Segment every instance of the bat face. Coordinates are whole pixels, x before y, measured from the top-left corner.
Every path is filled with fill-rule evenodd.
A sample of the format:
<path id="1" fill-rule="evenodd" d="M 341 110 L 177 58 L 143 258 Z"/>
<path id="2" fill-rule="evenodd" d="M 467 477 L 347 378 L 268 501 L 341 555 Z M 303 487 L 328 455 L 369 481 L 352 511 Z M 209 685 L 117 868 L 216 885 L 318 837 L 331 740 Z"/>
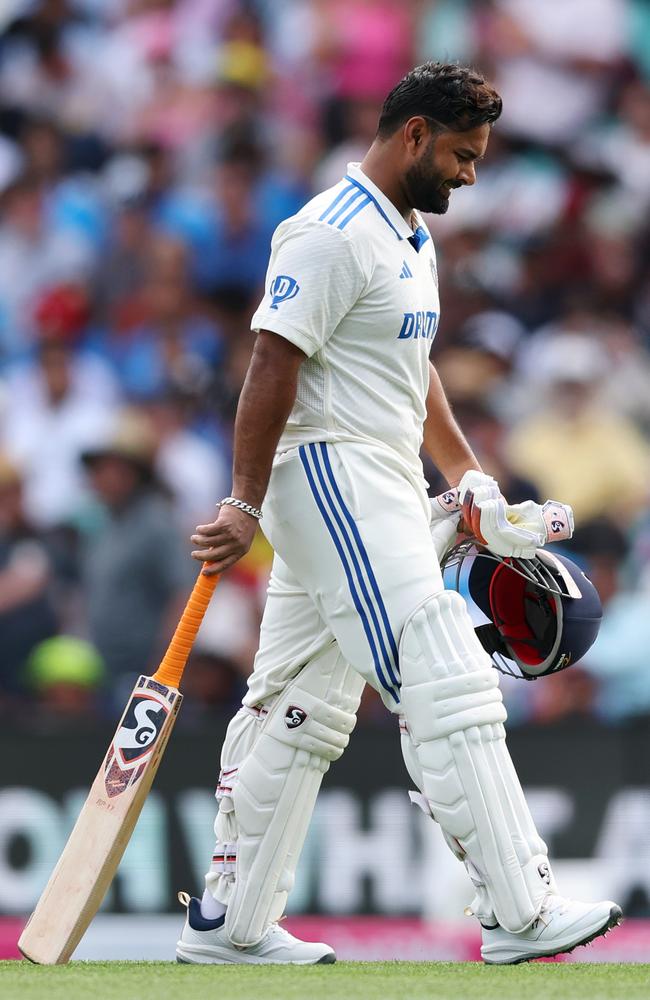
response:
<path id="1" fill-rule="evenodd" d="M 143 774 L 155 750 L 158 739 L 175 700 L 178 696 L 176 692 L 159 684 L 150 678 L 141 678 L 131 697 L 106 756 L 104 765 L 106 794 L 112 798 L 124 792 L 126 788 L 133 787 Z"/>
<path id="2" fill-rule="evenodd" d="M 67 962 L 100 905 L 121 859 L 155 775 L 182 701 L 178 689 L 189 654 L 218 579 L 217 575 L 207 576 L 200 572 L 168 648 L 154 677 L 141 676 L 136 684 L 102 764 L 64 850 L 18 943 L 20 950 L 27 959 L 39 964 L 62 964 Z"/>
<path id="3" fill-rule="evenodd" d="M 59 964 L 67 962 L 100 905 L 116 871 L 152 783 L 180 707 L 182 696 L 176 689 L 162 685 L 150 677 L 141 676 L 133 691 L 81 813 L 37 906 L 18 943 L 23 956 L 38 964 Z"/>

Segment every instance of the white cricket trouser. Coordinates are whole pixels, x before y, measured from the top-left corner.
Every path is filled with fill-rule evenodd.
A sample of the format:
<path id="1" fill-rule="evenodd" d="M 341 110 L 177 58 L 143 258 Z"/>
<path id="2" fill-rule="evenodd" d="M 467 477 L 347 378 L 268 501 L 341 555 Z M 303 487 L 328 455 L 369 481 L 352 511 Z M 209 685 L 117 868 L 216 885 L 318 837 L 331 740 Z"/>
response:
<path id="1" fill-rule="evenodd" d="M 479 642 L 461 596 L 445 591 L 429 526 L 430 508 L 423 485 L 391 465 L 391 456 L 373 445 L 312 443 L 286 453 L 275 464 L 264 506 L 264 528 L 276 554 L 254 670 L 243 709 L 230 726 L 224 747 L 213 865 L 205 880 L 210 892 L 227 906 L 226 929 L 236 944 L 255 943 L 284 908 L 322 775 L 344 749 L 353 725 L 361 677 L 377 689 L 390 711 L 405 715 L 404 756 L 428 813 L 438 820 L 455 855 L 465 861 L 478 891 L 472 905 L 479 918 L 518 934 L 536 920 L 548 892 L 555 891 L 545 844 L 538 836 L 505 744 L 505 715 L 495 669 Z M 343 660 L 359 673 L 337 674 Z"/>
<path id="2" fill-rule="evenodd" d="M 404 622 L 418 605 L 444 588 L 429 528 L 430 512 L 424 481 L 414 482 L 391 461 L 390 453 L 371 445 L 347 442 L 308 444 L 286 453 L 276 460 L 264 505 L 263 529 L 276 553 L 260 635 L 260 645 L 244 703 L 249 706 L 261 704 L 282 690 L 311 658 L 335 641 L 346 660 L 374 687 L 391 712 L 400 712 L 398 645 Z"/>

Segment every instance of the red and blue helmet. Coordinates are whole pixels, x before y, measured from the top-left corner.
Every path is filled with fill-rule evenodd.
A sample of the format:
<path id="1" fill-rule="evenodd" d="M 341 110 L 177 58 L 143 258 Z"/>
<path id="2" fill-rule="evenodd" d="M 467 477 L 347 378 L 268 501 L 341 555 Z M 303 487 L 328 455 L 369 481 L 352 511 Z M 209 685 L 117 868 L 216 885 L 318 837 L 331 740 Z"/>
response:
<path id="1" fill-rule="evenodd" d="M 602 605 L 596 588 L 577 565 L 565 556 L 539 549 L 533 560 L 498 556 L 474 540 L 466 540 L 451 548 L 442 562 L 445 585 L 469 598 L 478 609 L 488 622 L 475 624 L 476 634 L 500 672 L 529 680 L 562 670 L 581 659 L 596 640 L 602 617 Z"/>

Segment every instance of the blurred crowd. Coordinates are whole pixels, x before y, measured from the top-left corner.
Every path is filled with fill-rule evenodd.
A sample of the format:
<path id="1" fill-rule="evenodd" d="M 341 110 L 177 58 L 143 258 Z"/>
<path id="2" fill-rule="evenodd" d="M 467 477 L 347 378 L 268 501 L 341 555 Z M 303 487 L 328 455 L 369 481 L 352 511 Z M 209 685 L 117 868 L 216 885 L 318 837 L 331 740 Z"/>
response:
<path id="1" fill-rule="evenodd" d="M 428 58 L 478 65 L 503 95 L 504 108 L 474 188 L 457 193 L 447 216 L 428 219 L 437 248 L 443 313 L 433 356 L 462 425 L 483 464 L 511 500 L 552 498 L 573 504 L 578 531 L 566 551 L 589 572 L 604 599 L 605 620 L 596 644 L 581 665 L 535 684 L 504 683 L 513 722 L 592 716 L 618 723 L 649 712 L 650 582 L 650 5 L 642 0 L 183 0 L 6 0 L 0 14 L 0 714 L 34 722 L 112 716 L 139 673 L 154 670 L 197 570 L 189 555 L 191 529 L 214 516 L 214 503 L 229 492 L 233 416 L 253 343 L 248 323 L 261 294 L 272 229 L 366 152 L 384 95 L 411 66 Z M 261 534 L 250 553 L 220 584 L 188 670 L 189 720 L 236 705 L 253 659 L 271 554 Z M 363 713 L 378 718 L 382 710 L 369 696 Z M 433 494 L 443 486 L 435 470 L 426 469 Z"/>

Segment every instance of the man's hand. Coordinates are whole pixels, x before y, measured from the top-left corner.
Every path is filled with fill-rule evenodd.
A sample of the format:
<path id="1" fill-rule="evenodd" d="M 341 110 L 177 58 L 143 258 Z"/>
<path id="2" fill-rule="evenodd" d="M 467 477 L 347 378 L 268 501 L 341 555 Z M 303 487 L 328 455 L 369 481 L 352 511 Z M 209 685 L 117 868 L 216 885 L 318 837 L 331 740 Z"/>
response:
<path id="1" fill-rule="evenodd" d="M 224 572 L 246 554 L 250 548 L 257 529 L 257 519 L 235 507 L 229 505 L 221 507 L 216 520 L 210 524 L 197 526 L 195 534 L 191 535 L 191 540 L 197 547 L 191 554 L 194 559 L 207 563 L 202 572 L 206 575 L 212 575 Z"/>
<path id="2" fill-rule="evenodd" d="M 496 554 L 521 558 L 534 558 L 537 549 L 548 542 L 570 538 L 573 532 L 573 513 L 571 507 L 554 501 L 548 501 L 543 505 L 530 501 L 521 504 L 509 505 L 501 494 L 495 480 L 472 471 L 464 476 L 458 487 L 459 499 L 462 507 L 464 527 Z"/>

